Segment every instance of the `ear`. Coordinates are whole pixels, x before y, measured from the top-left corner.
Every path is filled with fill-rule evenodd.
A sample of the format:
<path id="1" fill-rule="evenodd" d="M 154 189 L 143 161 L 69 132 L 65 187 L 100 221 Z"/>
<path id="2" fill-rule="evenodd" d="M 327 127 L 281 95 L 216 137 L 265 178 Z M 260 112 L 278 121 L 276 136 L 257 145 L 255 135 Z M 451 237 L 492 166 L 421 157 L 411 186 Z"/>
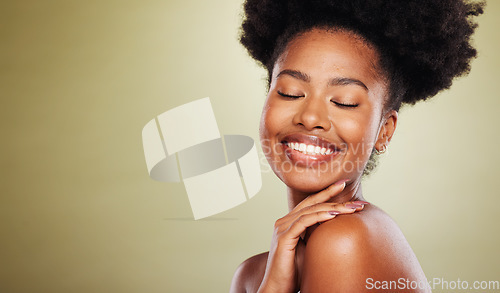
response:
<path id="1" fill-rule="evenodd" d="M 394 110 L 390 110 L 392 111 L 387 112 L 382 119 L 377 139 L 374 146 L 377 150 L 382 152 L 386 149 L 388 145 L 391 140 L 397 126 L 398 112 Z"/>

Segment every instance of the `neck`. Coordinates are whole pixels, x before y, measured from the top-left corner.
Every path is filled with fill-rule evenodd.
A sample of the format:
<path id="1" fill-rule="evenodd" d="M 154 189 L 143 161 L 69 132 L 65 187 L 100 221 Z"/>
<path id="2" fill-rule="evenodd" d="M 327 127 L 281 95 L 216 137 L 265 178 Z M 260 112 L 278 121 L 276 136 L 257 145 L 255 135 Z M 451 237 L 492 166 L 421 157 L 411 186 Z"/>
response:
<path id="1" fill-rule="evenodd" d="M 356 180 L 357 181 L 347 183 L 346 186 L 342 192 L 334 196 L 326 202 L 337 203 L 341 204 L 349 201 L 364 200 L 362 193 L 361 183 L 360 179 Z M 316 193 L 308 193 L 293 189 L 287 188 L 288 199 L 288 203 L 289 211 L 293 210 L 299 203 L 309 196 Z"/>

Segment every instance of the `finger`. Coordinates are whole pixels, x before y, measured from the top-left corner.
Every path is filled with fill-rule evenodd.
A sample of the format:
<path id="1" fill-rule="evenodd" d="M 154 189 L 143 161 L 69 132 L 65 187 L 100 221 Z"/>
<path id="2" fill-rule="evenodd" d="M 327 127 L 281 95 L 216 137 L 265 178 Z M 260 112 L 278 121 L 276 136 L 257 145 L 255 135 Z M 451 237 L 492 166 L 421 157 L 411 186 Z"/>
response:
<path id="1" fill-rule="evenodd" d="M 313 213 L 302 215 L 296 219 L 285 233 L 287 238 L 292 239 L 298 239 L 303 232 L 309 227 L 315 225 L 313 224 L 324 222 L 328 220 L 333 219 L 339 213 L 336 211 L 321 211 Z"/>
<path id="2" fill-rule="evenodd" d="M 315 194 L 309 196 L 298 204 L 292 211 L 300 210 L 308 206 L 310 206 L 327 201 L 332 197 L 340 193 L 345 187 L 348 179 L 344 179 L 346 180 L 341 180 L 331 185 L 325 189 Z"/>
<path id="3" fill-rule="evenodd" d="M 362 203 L 357 201 L 358 202 L 347 202 L 343 204 L 333 203 L 321 203 L 311 206 L 305 208 L 299 211 L 298 210 L 294 216 L 295 218 L 301 215 L 306 214 L 323 211 L 332 211 L 334 210 L 339 212 L 339 214 L 349 214 L 358 211 L 362 210 L 367 203 L 366 202 Z"/>
<path id="4" fill-rule="evenodd" d="M 322 202 L 307 206 L 305 206 L 301 209 L 295 208 L 287 215 L 280 220 L 280 225 L 282 225 L 282 229 L 287 229 L 296 219 L 302 215 L 315 212 L 324 211 L 335 210 L 339 212 L 339 214 L 350 214 L 359 211 L 361 211 L 368 202 L 362 201 L 354 201 L 356 202 L 336 203 L 326 203 Z M 344 185 L 345 185 L 345 182 L 340 182 Z M 338 192 L 333 193 L 338 195 Z M 313 203 L 311 200 L 309 203 Z"/>
<path id="5" fill-rule="evenodd" d="M 353 202 L 348 202 L 341 204 L 338 205 L 333 209 L 336 210 L 342 211 L 342 213 L 352 213 L 357 211 L 361 211 L 368 203 L 366 202 L 357 201 Z"/>
<path id="6" fill-rule="evenodd" d="M 286 227 L 288 227 L 292 225 L 301 217 L 311 214 L 318 214 L 322 212 L 327 212 L 333 215 L 351 214 L 364 209 L 364 206 L 370 203 L 363 201 L 357 201 L 353 202 L 347 202 L 342 204 L 336 203 L 322 203 L 307 207 L 293 214 L 289 214 L 287 218 L 283 220 L 282 225 L 282 229 L 290 229 Z M 305 230 L 298 236 L 302 238 L 305 234 Z M 319 221 L 316 223 L 321 223 L 325 221 Z"/>

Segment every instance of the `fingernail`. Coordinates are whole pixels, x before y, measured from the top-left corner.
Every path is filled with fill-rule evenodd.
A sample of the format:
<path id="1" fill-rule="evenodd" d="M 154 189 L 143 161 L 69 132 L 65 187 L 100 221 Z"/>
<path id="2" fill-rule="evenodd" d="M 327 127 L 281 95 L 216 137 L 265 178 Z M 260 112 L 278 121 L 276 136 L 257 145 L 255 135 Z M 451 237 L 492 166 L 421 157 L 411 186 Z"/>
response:
<path id="1" fill-rule="evenodd" d="M 345 207 L 354 209 L 359 208 L 364 206 L 362 204 L 348 203 L 349 204 L 345 204 Z"/>
<path id="2" fill-rule="evenodd" d="M 337 185 L 341 185 L 348 182 L 349 181 L 351 180 L 347 179 L 344 179 L 339 181 L 338 181 L 334 184 Z"/>
<path id="3" fill-rule="evenodd" d="M 341 213 L 338 211 L 329 211 L 329 214 L 332 215 L 337 215 Z"/>
<path id="4" fill-rule="evenodd" d="M 364 204 L 362 205 L 369 204 L 369 202 L 358 200 L 360 201 L 355 201 L 352 203 L 360 204 Z"/>

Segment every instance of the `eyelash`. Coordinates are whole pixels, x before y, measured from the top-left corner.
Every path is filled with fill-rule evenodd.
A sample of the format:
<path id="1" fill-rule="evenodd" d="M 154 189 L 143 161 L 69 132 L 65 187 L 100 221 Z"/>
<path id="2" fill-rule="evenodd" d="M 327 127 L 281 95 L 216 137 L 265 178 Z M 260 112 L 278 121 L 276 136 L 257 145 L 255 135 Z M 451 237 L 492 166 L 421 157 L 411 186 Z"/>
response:
<path id="1" fill-rule="evenodd" d="M 360 104 L 349 104 L 341 103 L 333 101 L 332 101 L 336 106 L 344 108 L 354 108 L 358 106 Z M 305 96 L 303 96 L 291 95 L 283 93 L 279 91 L 277 91 L 280 96 L 293 99 L 297 99 L 303 97 Z"/>
<path id="2" fill-rule="evenodd" d="M 286 94 L 279 91 L 277 91 L 279 95 L 283 97 L 295 99 L 300 98 L 305 96 L 301 95 L 303 96 L 292 95 Z"/>
<path id="3" fill-rule="evenodd" d="M 333 103 L 337 106 L 345 108 L 353 108 L 358 107 L 359 104 L 348 104 L 340 103 L 333 101 L 331 102 Z"/>

